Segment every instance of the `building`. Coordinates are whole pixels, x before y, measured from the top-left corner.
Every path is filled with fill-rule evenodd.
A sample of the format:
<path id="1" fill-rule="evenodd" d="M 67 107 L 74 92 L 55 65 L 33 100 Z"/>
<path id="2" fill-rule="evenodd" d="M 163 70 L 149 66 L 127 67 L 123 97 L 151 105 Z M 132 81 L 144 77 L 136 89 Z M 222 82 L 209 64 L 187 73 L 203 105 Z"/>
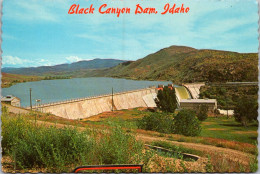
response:
<path id="1" fill-rule="evenodd" d="M 2 97 L 1 100 L 2 103 L 9 104 L 13 106 L 20 107 L 20 99 L 17 97 L 10 95 L 5 96 L 7 97 Z"/>
<path id="2" fill-rule="evenodd" d="M 216 108 L 217 110 L 217 100 L 215 99 L 181 99 L 180 102 L 180 108 L 196 110 L 200 107 L 199 106 L 203 105 L 207 105 L 208 107 L 208 111 L 213 113 Z"/>

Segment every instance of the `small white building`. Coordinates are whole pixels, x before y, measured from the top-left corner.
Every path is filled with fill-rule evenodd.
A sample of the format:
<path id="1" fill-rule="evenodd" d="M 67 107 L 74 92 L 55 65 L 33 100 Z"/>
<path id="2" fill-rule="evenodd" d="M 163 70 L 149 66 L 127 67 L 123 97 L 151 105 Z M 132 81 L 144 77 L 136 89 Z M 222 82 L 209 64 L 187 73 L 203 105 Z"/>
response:
<path id="1" fill-rule="evenodd" d="M 5 96 L 7 97 L 2 97 L 1 99 L 1 103 L 4 103 L 9 104 L 13 106 L 20 107 L 20 99 L 17 97 L 10 95 Z"/>

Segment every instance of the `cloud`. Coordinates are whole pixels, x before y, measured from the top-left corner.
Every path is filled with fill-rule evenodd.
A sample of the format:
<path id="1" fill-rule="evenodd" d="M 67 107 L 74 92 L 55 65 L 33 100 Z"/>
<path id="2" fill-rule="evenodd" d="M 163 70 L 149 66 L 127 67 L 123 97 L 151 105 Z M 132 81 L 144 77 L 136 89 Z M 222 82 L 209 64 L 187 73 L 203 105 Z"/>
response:
<path id="1" fill-rule="evenodd" d="M 33 62 L 31 61 L 26 59 L 22 59 L 16 56 L 3 56 L 3 61 L 2 59 L 3 65 L 21 65 Z"/>
<path id="2" fill-rule="evenodd" d="M 3 56 L 2 62 L 2 66 L 5 67 L 29 67 L 46 66 L 50 66 L 55 64 L 55 63 L 48 61 L 50 60 L 42 59 L 36 59 L 38 58 L 30 60 L 21 58 L 20 57 L 7 55 L 8 56 Z"/>
<path id="3" fill-rule="evenodd" d="M 70 62 L 77 62 L 82 60 L 84 59 L 77 57 L 79 56 L 68 56 L 70 57 L 66 57 L 66 60 Z"/>

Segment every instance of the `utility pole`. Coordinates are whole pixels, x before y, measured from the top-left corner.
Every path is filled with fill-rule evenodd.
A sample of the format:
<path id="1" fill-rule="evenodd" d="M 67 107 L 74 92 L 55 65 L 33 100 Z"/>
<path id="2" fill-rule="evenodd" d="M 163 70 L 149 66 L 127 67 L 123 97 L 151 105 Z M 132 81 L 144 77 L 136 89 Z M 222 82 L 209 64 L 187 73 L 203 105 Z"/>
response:
<path id="1" fill-rule="evenodd" d="M 112 113 L 114 109 L 113 106 L 113 86 L 112 88 Z"/>
<path id="2" fill-rule="evenodd" d="M 30 107 L 32 111 L 32 102 L 31 93 L 32 89 L 30 87 Z"/>

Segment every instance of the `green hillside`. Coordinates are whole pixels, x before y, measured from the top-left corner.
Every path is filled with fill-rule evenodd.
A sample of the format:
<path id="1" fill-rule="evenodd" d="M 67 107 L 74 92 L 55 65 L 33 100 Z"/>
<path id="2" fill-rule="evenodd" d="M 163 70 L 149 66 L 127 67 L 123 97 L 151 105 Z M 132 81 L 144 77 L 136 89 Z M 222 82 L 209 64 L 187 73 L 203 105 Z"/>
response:
<path id="1" fill-rule="evenodd" d="M 104 71 L 102 72 L 108 76 L 122 78 L 157 80 L 172 80 L 175 82 L 196 82 L 205 81 L 214 82 L 237 81 L 257 81 L 258 77 L 258 57 L 257 53 L 241 53 L 213 50 L 198 50 L 193 48 L 181 46 L 170 46 L 172 47 L 165 48 L 155 53 L 149 55 L 143 58 L 133 62 L 126 62 L 122 63 L 117 66 Z"/>

